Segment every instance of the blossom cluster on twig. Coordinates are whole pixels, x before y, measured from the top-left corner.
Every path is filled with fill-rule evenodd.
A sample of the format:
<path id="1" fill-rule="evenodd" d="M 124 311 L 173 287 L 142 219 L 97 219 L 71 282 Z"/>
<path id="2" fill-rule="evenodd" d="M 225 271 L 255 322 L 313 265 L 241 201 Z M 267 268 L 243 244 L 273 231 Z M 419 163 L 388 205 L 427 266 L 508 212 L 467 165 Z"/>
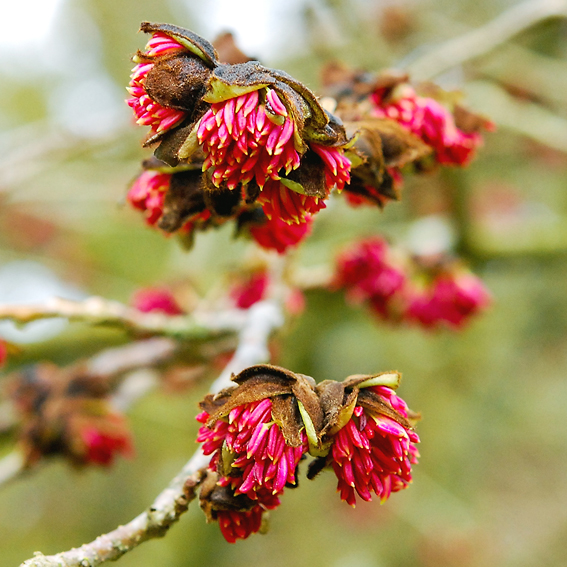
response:
<path id="1" fill-rule="evenodd" d="M 399 248 L 392 247 L 382 238 L 375 237 L 357 241 L 337 256 L 336 270 L 331 289 L 344 290 L 347 300 L 352 303 L 365 305 L 381 319 L 394 323 L 416 324 L 429 329 L 444 327 L 455 329 L 463 328 L 474 316 L 484 311 L 490 305 L 491 297 L 481 279 L 468 270 L 461 262 L 446 256 L 437 259 L 432 265 L 428 265 L 416 257 L 412 257 Z"/>
<path id="2" fill-rule="evenodd" d="M 201 403 L 202 412 L 196 419 L 202 424 L 197 441 L 202 442 L 205 455 L 211 455 L 208 478 L 200 492 L 201 505 L 209 521 L 217 521 L 226 540 L 232 543 L 260 530 L 266 512 L 279 506 L 284 488 L 296 486 L 299 464 L 309 454 L 314 458 L 309 466 L 308 477 L 313 478 L 324 468 L 331 468 L 337 477 L 340 498 L 354 507 L 357 494 L 362 500 L 370 501 L 374 492 L 383 503 L 393 492 L 406 488 L 411 481 L 411 468 L 419 456 L 415 445 L 420 441 L 412 426 L 418 418 L 395 393 L 401 376 L 396 372 L 351 376 L 342 383 L 328 380 L 316 384 L 312 378 L 270 365 L 256 365 L 248 368 L 232 378 L 235 385 L 215 395 L 208 395 Z"/>
<path id="3" fill-rule="evenodd" d="M 399 199 L 403 168 L 411 165 L 416 173 L 431 168 L 431 163 L 462 166 L 469 162 L 482 140 L 480 132 L 492 124 L 454 103 L 451 110 L 432 97 L 418 96 L 405 77 L 383 74 L 371 77 L 346 69 L 326 75 L 325 88 L 331 95 L 320 101 L 307 87 L 284 72 L 266 67 L 223 48 L 224 63 L 212 44 L 189 31 L 172 25 L 143 23 L 142 30 L 152 35 L 145 49 L 136 55 L 127 99 L 138 124 L 151 127 L 144 145 L 155 147 L 154 156 L 144 161 L 143 171 L 131 186 L 127 198 L 131 205 L 143 212 L 147 223 L 167 233 L 178 233 L 185 243 L 191 245 L 195 232 L 235 221 L 238 234 L 247 234 L 263 247 L 282 253 L 301 242 L 309 234 L 314 216 L 325 207 L 331 192 L 343 193 L 353 206 L 367 203 L 383 207 L 390 199 Z"/>

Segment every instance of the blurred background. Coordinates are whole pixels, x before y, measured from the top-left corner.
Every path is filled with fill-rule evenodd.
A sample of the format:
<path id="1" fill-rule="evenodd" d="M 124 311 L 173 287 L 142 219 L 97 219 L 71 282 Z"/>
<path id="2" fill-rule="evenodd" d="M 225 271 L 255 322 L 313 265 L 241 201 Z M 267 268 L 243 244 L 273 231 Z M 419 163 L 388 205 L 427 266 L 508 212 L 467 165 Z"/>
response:
<path id="1" fill-rule="evenodd" d="M 493 292 L 493 308 L 461 333 L 390 327 L 363 310 L 347 306 L 342 295 L 316 291 L 307 294 L 307 311 L 283 336 L 278 363 L 316 378 L 341 380 L 349 374 L 399 369 L 404 376 L 399 395 L 424 416 L 419 426 L 421 460 L 410 489 L 394 495 L 385 505 L 362 503 L 354 511 L 338 499 L 333 474 L 322 474 L 315 483 L 300 478 L 301 489 L 285 493 L 282 506 L 273 514 L 270 533 L 233 545 L 225 543 L 216 525 L 207 525 L 196 503 L 164 539 L 149 542 L 120 559 L 121 567 L 283 565 L 345 567 L 546 567 L 567 565 L 567 286 L 567 20 L 558 18 L 541 21 L 491 51 L 438 74 L 425 72 L 425 54 L 514 8 L 515 0 L 212 0 L 206 3 L 189 0 L 25 0 L 3 4 L 0 59 L 0 301 L 39 300 L 54 293 L 74 298 L 95 294 L 126 302 L 135 290 L 146 285 L 191 281 L 202 294 L 217 284 L 247 256 L 254 245 L 232 239 L 231 227 L 198 236 L 195 249 L 187 254 L 175 241 L 145 227 L 141 216 L 121 204 L 146 152 L 140 147 L 142 129 L 132 126 L 130 109 L 124 104 L 132 56 L 147 40 L 137 32 L 140 21 L 168 22 L 186 27 L 211 40 L 222 31 L 233 31 L 240 48 L 269 66 L 284 69 L 317 90 L 321 64 L 336 58 L 373 72 L 388 67 L 410 68 L 418 78 L 432 78 L 444 88 L 464 91 L 468 105 L 497 123 L 476 160 L 465 170 L 448 170 L 425 176 L 407 176 L 402 202 L 378 209 L 352 209 L 338 199 L 318 216 L 313 235 L 297 254 L 306 266 L 329 262 L 342 246 L 361 235 L 386 234 L 396 242 L 410 239 L 417 222 L 429 217 L 449 228 L 459 250 Z M 52 462 L 0 489 L 0 562 L 16 566 L 38 549 L 48 555 L 77 546 L 132 519 L 152 501 L 194 451 L 196 402 L 208 387 L 202 384 L 180 396 L 157 391 L 143 399 L 128 412 L 136 443 L 136 458 L 104 471 L 73 472 L 64 462 Z M 23 360 L 50 360 L 64 364 L 127 340 L 120 332 L 57 324 L 26 338 Z M 12 450 L 12 439 L 0 437 L 0 456 Z"/>

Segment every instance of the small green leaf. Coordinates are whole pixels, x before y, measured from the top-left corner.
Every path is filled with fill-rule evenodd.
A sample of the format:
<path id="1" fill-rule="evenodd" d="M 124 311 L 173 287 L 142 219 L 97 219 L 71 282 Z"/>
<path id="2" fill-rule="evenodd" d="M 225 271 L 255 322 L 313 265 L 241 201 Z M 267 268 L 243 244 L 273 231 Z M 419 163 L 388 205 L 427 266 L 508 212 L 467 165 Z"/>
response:
<path id="1" fill-rule="evenodd" d="M 400 380 L 400 375 L 397 373 L 384 373 L 370 378 L 358 384 L 358 388 L 366 388 L 376 386 L 386 386 L 390 388 L 395 389 L 399 386 Z"/>
<path id="2" fill-rule="evenodd" d="M 286 178 L 281 178 L 280 181 L 284 186 L 293 191 L 302 194 L 306 194 L 304 187 L 299 183 Z"/>
<path id="3" fill-rule="evenodd" d="M 210 103 L 216 103 L 231 99 L 260 89 L 266 87 L 267 84 L 235 85 L 231 85 L 221 80 L 217 77 L 213 76 L 206 94 L 202 97 L 204 101 Z"/>
<path id="4" fill-rule="evenodd" d="M 302 403 L 298 399 L 298 405 L 299 409 L 308 439 L 309 445 L 309 452 L 312 456 L 319 457 L 324 457 L 328 452 L 328 448 L 321 448 L 314 424 L 313 423 L 309 414 Z"/>

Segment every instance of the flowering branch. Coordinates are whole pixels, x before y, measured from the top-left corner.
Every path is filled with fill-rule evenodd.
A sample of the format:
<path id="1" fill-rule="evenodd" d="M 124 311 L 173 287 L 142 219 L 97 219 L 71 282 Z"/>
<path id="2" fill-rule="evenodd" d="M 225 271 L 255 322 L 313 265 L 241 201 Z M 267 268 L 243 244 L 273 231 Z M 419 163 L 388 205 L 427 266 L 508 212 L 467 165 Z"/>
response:
<path id="1" fill-rule="evenodd" d="M 111 301 L 95 296 L 82 301 L 74 301 L 58 298 L 53 298 L 43 304 L 29 305 L 0 305 L 0 319 L 8 319 L 21 323 L 27 323 L 35 320 L 62 316 L 70 321 L 86 322 L 95 325 L 117 326 L 133 331 L 167 335 L 182 339 L 204 339 L 216 337 L 225 333 L 237 331 L 243 326 L 244 315 L 236 309 L 220 313 L 202 313 L 191 316 L 172 316 L 159 313 L 144 313 L 115 301 Z"/>
<path id="2" fill-rule="evenodd" d="M 146 540 L 164 536 L 170 526 L 178 520 L 182 513 L 186 511 L 190 502 L 195 498 L 195 489 L 203 479 L 200 470 L 206 465 L 206 461 L 198 451 L 194 456 L 171 482 L 167 488 L 159 494 L 150 507 L 127 524 L 97 538 L 94 541 L 77 548 L 51 556 L 45 556 L 37 551 L 34 557 L 24 562 L 20 567 L 93 567 L 103 562 L 116 560 Z"/>
<path id="3" fill-rule="evenodd" d="M 188 505 L 195 497 L 195 489 L 203 479 L 202 469 L 206 468 L 210 458 L 204 456 L 200 448 L 187 463 L 165 490 L 161 492 L 150 507 L 127 524 L 97 538 L 93 541 L 77 548 L 51 556 L 46 556 L 37 551 L 34 557 L 25 561 L 20 567 L 94 567 L 108 561 L 116 560 L 145 541 L 165 535 L 170 526 L 188 509 Z M 229 385 L 232 373 L 239 372 L 248 366 L 269 360 L 267 342 L 272 332 L 283 324 L 283 317 L 279 303 L 275 298 L 254 304 L 246 313 L 246 320 L 239 334 L 239 342 L 235 353 L 219 377 L 212 385 L 211 392 L 215 393 Z"/>
<path id="4" fill-rule="evenodd" d="M 415 80 L 428 80 L 454 67 L 488 53 L 499 46 L 505 43 L 524 30 L 546 19 L 557 17 L 567 17 L 567 0 L 529 0 L 514 6 L 483 26 L 445 42 L 430 51 L 410 64 L 407 70 Z"/>

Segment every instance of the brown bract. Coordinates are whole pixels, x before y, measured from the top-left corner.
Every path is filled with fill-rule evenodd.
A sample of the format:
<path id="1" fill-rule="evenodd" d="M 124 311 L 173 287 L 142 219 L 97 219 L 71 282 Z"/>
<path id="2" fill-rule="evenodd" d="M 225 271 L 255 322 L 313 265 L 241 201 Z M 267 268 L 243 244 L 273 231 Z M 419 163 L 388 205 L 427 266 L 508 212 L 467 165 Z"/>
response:
<path id="1" fill-rule="evenodd" d="M 400 168 L 406 165 L 417 161 L 431 153 L 432 149 L 417 137 L 393 120 L 369 117 L 362 120 L 344 123 L 347 135 L 356 136 L 356 141 L 351 151 L 356 154 L 359 160 L 353 159 L 353 168 L 351 172 L 351 184 L 345 188 L 346 191 L 358 194 L 376 202 L 381 207 L 382 203 L 374 194 L 373 189 L 380 195 L 389 199 L 399 200 L 399 192 L 392 182 L 392 178 L 388 170 L 392 168 Z"/>
<path id="2" fill-rule="evenodd" d="M 210 416 L 206 423 L 207 427 L 212 427 L 217 420 L 227 418 L 231 410 L 239 406 L 271 398 L 272 402 L 272 417 L 279 426 L 288 445 L 295 447 L 301 446 L 300 432 L 304 427 L 299 410 L 298 401 L 302 404 L 315 424 L 321 428 L 323 416 L 315 390 L 315 383 L 312 378 L 299 374 L 294 373 L 284 368 L 270 365 L 257 365 L 248 368 L 239 374 L 231 378 L 238 386 L 226 389 L 215 395 L 207 395 L 199 405 Z"/>
<path id="3" fill-rule="evenodd" d="M 419 419 L 419 415 L 410 412 L 408 420 L 393 408 L 378 394 L 368 387 L 382 385 L 395 389 L 401 377 L 398 372 L 385 372 L 373 375 L 353 375 L 341 382 L 326 380 L 318 384 L 310 377 L 274 365 L 257 365 L 248 368 L 239 374 L 231 377 L 236 386 L 224 390 L 215 395 L 210 394 L 198 405 L 210 415 L 205 425 L 212 428 L 219 419 L 227 419 L 230 412 L 237 407 L 270 398 L 272 402 L 272 416 L 280 428 L 288 444 L 296 447 L 302 445 L 299 433 L 302 429 L 306 430 L 310 444 L 310 452 L 315 456 L 325 456 L 334 436 L 351 418 L 355 405 L 360 405 L 371 415 L 382 415 L 390 418 L 406 428 L 411 428 L 413 422 Z"/>

